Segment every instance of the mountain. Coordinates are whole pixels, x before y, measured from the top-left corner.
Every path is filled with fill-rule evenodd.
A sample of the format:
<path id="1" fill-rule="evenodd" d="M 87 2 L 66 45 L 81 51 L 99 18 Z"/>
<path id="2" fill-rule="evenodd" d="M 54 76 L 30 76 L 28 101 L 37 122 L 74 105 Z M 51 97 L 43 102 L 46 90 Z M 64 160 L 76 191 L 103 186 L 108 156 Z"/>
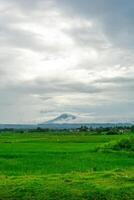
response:
<path id="1" fill-rule="evenodd" d="M 71 114 L 68 114 L 64 113 L 66 114 L 61 114 L 61 115 L 51 120 L 46 122 L 48 124 L 54 124 L 52 123 L 56 124 L 54 123 L 60 124 L 69 123 L 73 123 L 76 119 L 77 117 Z"/>

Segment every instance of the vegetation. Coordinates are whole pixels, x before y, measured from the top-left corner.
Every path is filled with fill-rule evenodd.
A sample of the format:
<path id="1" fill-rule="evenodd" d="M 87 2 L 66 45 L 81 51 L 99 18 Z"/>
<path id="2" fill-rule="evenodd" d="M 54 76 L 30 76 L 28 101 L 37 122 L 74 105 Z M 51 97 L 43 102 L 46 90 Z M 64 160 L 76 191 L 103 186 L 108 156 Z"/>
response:
<path id="1" fill-rule="evenodd" d="M 9 132 L 4 132 L 0 134 L 0 200 L 65 200 L 121 200 L 119 199 L 128 200 L 132 200 L 134 196 L 134 134 L 129 132 L 125 134 L 110 135 L 104 134 L 97 135 L 96 131 L 91 131 L 90 134 L 85 131 L 78 132 L 78 131 L 72 133 L 64 132 L 56 133 L 58 132 L 41 132 L 41 130 L 37 133 L 33 131 L 27 133 L 23 132 L 19 133 Z"/>
<path id="2" fill-rule="evenodd" d="M 102 146 L 98 147 L 98 150 L 106 150 L 104 151 L 109 150 L 122 151 L 126 151 L 133 152 L 134 150 L 134 138 L 132 137 L 128 138 L 125 138 L 118 141 L 113 141 L 109 143 Z"/>

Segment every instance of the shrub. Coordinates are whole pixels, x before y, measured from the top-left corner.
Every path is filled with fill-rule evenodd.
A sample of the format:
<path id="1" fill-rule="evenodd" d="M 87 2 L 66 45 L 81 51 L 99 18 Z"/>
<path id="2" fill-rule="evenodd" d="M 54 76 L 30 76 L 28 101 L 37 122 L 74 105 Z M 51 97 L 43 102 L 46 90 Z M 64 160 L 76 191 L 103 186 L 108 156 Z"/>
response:
<path id="1" fill-rule="evenodd" d="M 104 145 L 97 149 L 97 150 L 102 151 L 109 151 L 113 150 L 120 151 L 122 150 L 127 151 L 134 151 L 134 138 L 125 138 L 127 139 L 123 139 L 119 141 L 113 141 Z"/>
<path id="2" fill-rule="evenodd" d="M 127 139 L 123 139 L 114 144 L 112 147 L 113 150 L 127 150 L 134 151 L 134 139 L 133 138 L 129 138 Z"/>

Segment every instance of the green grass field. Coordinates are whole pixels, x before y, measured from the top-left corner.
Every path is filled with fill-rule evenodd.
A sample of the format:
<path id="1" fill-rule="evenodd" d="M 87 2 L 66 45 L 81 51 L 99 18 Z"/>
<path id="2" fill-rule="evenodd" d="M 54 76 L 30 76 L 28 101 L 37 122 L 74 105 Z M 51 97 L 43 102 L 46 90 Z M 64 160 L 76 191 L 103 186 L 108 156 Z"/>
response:
<path id="1" fill-rule="evenodd" d="M 58 134 L 28 133 L 26 134 L 4 133 L 0 135 L 0 200 L 77 200 L 125 200 L 134 200 L 134 153 L 133 148 L 125 149 L 112 149 L 110 145 L 124 139 L 129 139 L 133 141 L 134 137 L 134 134 L 118 135 L 105 135 L 63 134 L 64 133 Z M 105 148 L 105 146 L 110 148 Z"/>

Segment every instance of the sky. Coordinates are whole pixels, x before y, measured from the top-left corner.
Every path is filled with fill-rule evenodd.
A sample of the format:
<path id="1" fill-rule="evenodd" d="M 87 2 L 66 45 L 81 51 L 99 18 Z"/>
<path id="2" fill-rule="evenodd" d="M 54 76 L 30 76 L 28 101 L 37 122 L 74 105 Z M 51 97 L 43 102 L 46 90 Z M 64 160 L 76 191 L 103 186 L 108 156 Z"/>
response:
<path id="1" fill-rule="evenodd" d="M 53 118 L 61 114 L 66 113 L 72 114 L 78 116 L 81 122 L 130 122 L 134 121 L 134 40 L 134 11 L 134 1 L 122 0 L 26 0 L 0 0 L 0 123 L 41 123 Z"/>

